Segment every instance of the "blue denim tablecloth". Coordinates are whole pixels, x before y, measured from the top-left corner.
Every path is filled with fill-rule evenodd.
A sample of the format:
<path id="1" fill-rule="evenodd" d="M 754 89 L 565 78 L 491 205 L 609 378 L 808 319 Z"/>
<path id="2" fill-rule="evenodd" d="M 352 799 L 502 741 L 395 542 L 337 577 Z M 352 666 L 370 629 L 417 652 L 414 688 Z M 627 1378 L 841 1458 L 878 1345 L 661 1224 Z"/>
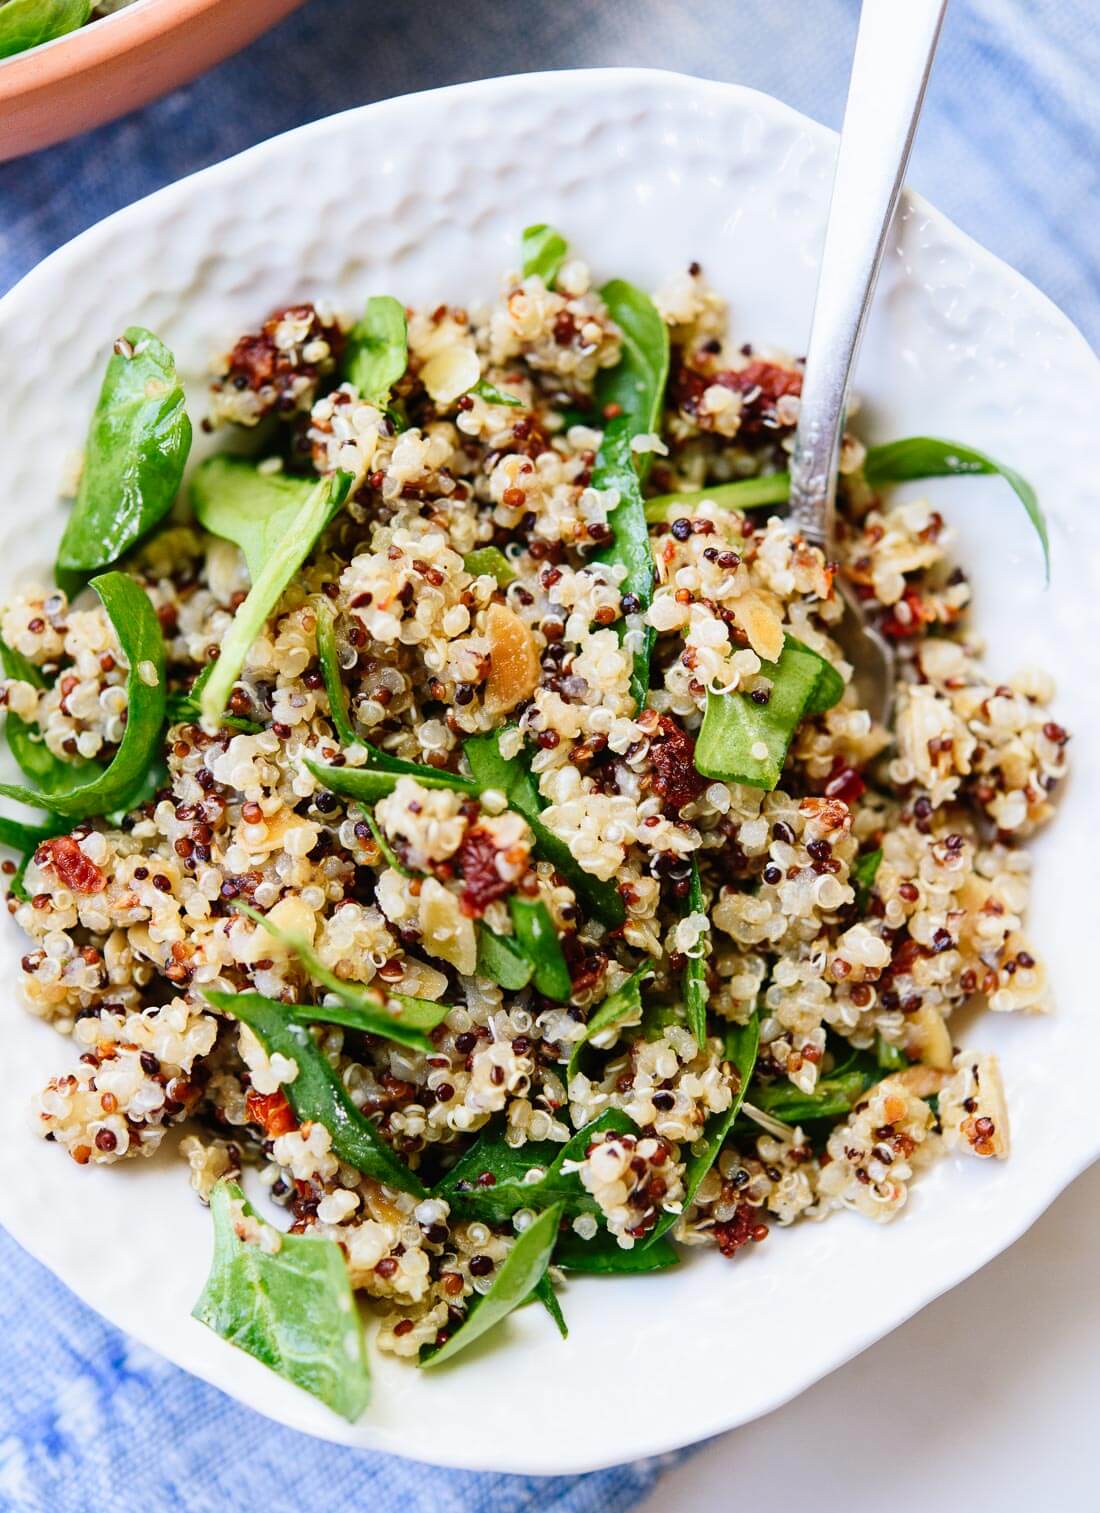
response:
<path id="1" fill-rule="evenodd" d="M 465 0 L 311 0 L 302 11 L 213 73 L 135 116 L 26 161 L 0 166 L 0 293 L 55 247 L 105 214 L 169 181 L 314 117 L 390 95 L 488 75 L 564 67 L 634 64 L 666 67 L 752 84 L 834 125 L 840 120 L 857 0 Z M 560 1513 L 610 1512 L 639 1503 L 660 1473 L 661 1462 L 649 1461 L 583 1477 L 545 1480 L 441 1471 L 324 1445 L 269 1423 L 132 1343 L 93 1315 L 0 1233 L 0 1508 L 26 1513 L 255 1513 L 339 1513 L 362 1505 L 378 1513 L 504 1513 L 536 1506 Z M 1100 261 L 1096 253 L 1100 174 L 1100 22 L 1091 0 L 953 0 L 909 179 L 962 226 L 1040 285 L 1094 341 L 1100 338 Z"/>

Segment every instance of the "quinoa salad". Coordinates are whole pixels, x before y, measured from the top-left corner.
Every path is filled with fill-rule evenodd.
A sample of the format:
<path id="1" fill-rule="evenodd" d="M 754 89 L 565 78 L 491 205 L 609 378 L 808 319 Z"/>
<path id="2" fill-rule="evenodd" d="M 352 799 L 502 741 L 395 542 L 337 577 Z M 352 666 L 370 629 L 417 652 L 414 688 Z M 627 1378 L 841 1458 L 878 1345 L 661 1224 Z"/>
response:
<path id="1" fill-rule="evenodd" d="M 950 510 L 966 508 L 966 473 L 1002 474 L 1047 547 L 1042 511 L 1026 481 L 970 447 L 922 436 L 866 447 L 854 430 L 842 439 L 837 561 L 795 535 L 783 517 L 802 369 L 790 355 L 753 345 L 695 263 L 649 293 L 617 277 L 601 286 L 554 228 L 533 226 L 491 306 L 415 308 L 376 293 L 360 315 L 302 301 L 227 339 L 206 391 L 186 396 L 169 348 L 141 326 L 117 337 L 90 426 L 52 585 L 23 586 L 0 615 L 7 744 L 26 781 L 0 783 L 21 818 L 0 816 L 9 915 L 25 936 L 21 997 L 69 1041 L 32 1111 L 38 1134 L 87 1169 L 170 1151 L 211 1219 L 213 1263 L 195 1317 L 352 1420 L 368 1407 L 371 1346 L 428 1369 L 451 1359 L 525 1301 L 542 1305 L 564 1336 L 572 1274 L 635 1275 L 688 1264 L 698 1248 L 759 1268 L 793 1222 L 893 1220 L 922 1171 L 945 1152 L 992 1161 L 1010 1155 L 1010 1103 L 994 1055 L 955 1042 L 962 1005 L 1034 1015 L 1050 1008 L 1044 966 L 1025 932 L 1029 836 L 1050 817 L 1069 738 L 1048 710 L 1053 684 L 1042 670 L 988 673 L 967 620 L 971 588 L 951 554 Z M 875 724 L 836 640 L 842 577 L 898 654 L 892 729 Z M 943 476 L 924 499 L 893 499 L 892 482 Z M 193 405 L 206 459 L 190 466 Z"/>
<path id="2" fill-rule="evenodd" d="M 125 8 L 135 0 L 0 0 L 0 61 L 70 33 L 89 23 Z"/>

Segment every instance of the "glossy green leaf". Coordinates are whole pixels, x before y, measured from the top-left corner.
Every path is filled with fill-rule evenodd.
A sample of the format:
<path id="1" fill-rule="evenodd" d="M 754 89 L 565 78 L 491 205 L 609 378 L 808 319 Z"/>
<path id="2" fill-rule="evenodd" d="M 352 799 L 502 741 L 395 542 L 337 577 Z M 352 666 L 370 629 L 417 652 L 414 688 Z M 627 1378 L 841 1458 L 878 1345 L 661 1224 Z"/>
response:
<path id="1" fill-rule="evenodd" d="M 405 310 L 399 301 L 389 296 L 373 296 L 368 299 L 364 315 L 349 334 L 345 364 L 346 376 L 365 400 L 384 409 L 393 387 L 406 372 L 408 361 L 407 326 Z"/>
<path id="2" fill-rule="evenodd" d="M 850 881 L 855 891 L 857 907 L 862 914 L 866 912 L 877 873 L 883 859 L 883 852 L 880 847 L 859 856 L 853 864 L 850 873 Z"/>
<path id="3" fill-rule="evenodd" d="M 517 576 L 507 558 L 498 548 L 490 546 L 478 549 L 466 555 L 463 560 L 467 572 L 474 576 L 488 575 L 493 577 L 500 587 L 507 587 Z"/>
<path id="4" fill-rule="evenodd" d="M 420 1363 L 424 1368 L 438 1366 L 450 1360 L 498 1324 L 530 1295 L 546 1272 L 557 1236 L 561 1207 L 556 1205 L 541 1214 L 519 1235 L 498 1271 L 492 1287 L 478 1302 L 472 1303 L 465 1320 L 443 1345 L 425 1356 Z"/>
<path id="5" fill-rule="evenodd" d="M 671 522 L 680 517 L 689 518 L 696 514 L 702 501 L 710 501 L 717 507 L 732 510 L 745 510 L 776 504 L 785 504 L 789 498 L 790 486 L 789 473 L 783 472 L 744 479 L 725 484 L 706 487 L 696 491 L 682 491 L 652 497 L 645 504 L 646 519 L 651 523 Z"/>
<path id="6" fill-rule="evenodd" d="M 745 1097 L 756 1061 L 759 1047 L 759 1019 L 755 1013 L 746 1025 L 733 1027 L 727 1032 L 725 1052 L 735 1075 L 734 1094 L 729 1108 L 721 1113 L 712 1114 L 706 1123 L 702 1139 L 693 1144 L 687 1154 L 683 1181 L 684 1189 L 681 1212 L 685 1212 L 693 1201 L 701 1183 L 715 1162 L 733 1126 Z M 665 1212 L 642 1244 L 645 1248 L 657 1244 L 661 1238 L 677 1221 L 679 1213 Z"/>
<path id="7" fill-rule="evenodd" d="M 804 1093 L 786 1079 L 752 1089 L 748 1101 L 761 1110 L 788 1124 L 797 1125 L 820 1119 L 833 1119 L 847 1114 L 869 1088 L 880 1080 L 883 1074 L 874 1057 L 866 1053 L 855 1053 L 846 1063 L 819 1079 L 812 1093 Z"/>
<path id="8" fill-rule="evenodd" d="M 688 1027 L 700 1048 L 705 1046 L 707 1036 L 706 1025 L 706 1013 L 709 996 L 706 954 L 689 958 L 684 969 L 684 1000 Z M 688 901 L 688 914 L 706 913 L 697 857 L 693 856 Z"/>
<path id="9" fill-rule="evenodd" d="M 339 1005 L 312 1005 L 288 1006 L 287 1012 L 303 1023 L 327 1023 L 345 1026 L 429 1053 L 433 1047 L 427 1033 L 443 1022 L 450 1010 L 448 1006 L 431 1000 L 388 993 L 383 994 L 363 984 L 346 981 L 327 968 L 310 945 L 299 937 L 276 926 L 269 918 L 245 903 L 237 901 L 234 908 L 294 952 L 311 978 L 340 999 Z"/>
<path id="10" fill-rule="evenodd" d="M 98 772 L 98 768 L 82 759 L 64 760 L 53 753 L 45 743 L 37 726 L 9 710 L 6 716 L 5 734 L 9 750 L 22 771 L 40 791 L 49 792 L 70 788 L 78 780 L 79 775 Z M 39 668 L 20 653 L 0 640 L 0 659 L 5 677 L 29 683 L 40 690 L 47 685 Z"/>
<path id="11" fill-rule="evenodd" d="M 533 1290 L 532 1296 L 541 1302 L 555 1324 L 562 1339 L 567 1339 L 569 1332 L 558 1297 L 548 1273 L 544 1274 Z"/>
<path id="12" fill-rule="evenodd" d="M 0 794 L 60 814 L 82 818 L 111 812 L 132 795 L 159 754 L 160 738 L 165 715 L 166 699 L 165 647 L 159 621 L 147 594 L 134 579 L 121 572 L 111 572 L 93 579 L 91 584 L 106 610 L 129 668 L 126 687 L 128 718 L 122 741 L 108 767 L 72 765 L 70 785 L 55 779 L 51 788 L 34 791 L 18 785 L 0 784 Z"/>
<path id="13" fill-rule="evenodd" d="M 886 1072 L 900 1071 L 908 1067 L 910 1063 L 904 1052 L 901 1048 L 886 1041 L 880 1031 L 876 1034 L 875 1051 L 875 1057 L 879 1068 Z"/>
<path id="14" fill-rule="evenodd" d="M 202 692 L 214 671 L 214 663 L 208 663 L 198 674 L 187 692 L 176 691 L 168 694 L 166 717 L 170 725 L 181 723 L 196 723 L 202 720 L 201 698 Z M 264 727 L 261 723 L 238 716 L 223 712 L 220 724 L 241 733 L 259 733 Z"/>
<path id="15" fill-rule="evenodd" d="M 110 358 L 85 444 L 83 467 L 76 500 L 61 542 L 56 565 L 58 581 L 71 592 L 91 574 L 114 563 L 141 540 L 169 512 L 179 488 L 193 436 L 171 351 L 144 327 L 130 327 Z M 0 7 L 0 27 L 11 6 Z"/>
<path id="16" fill-rule="evenodd" d="M 502 390 L 484 379 L 480 379 L 468 392 L 478 396 L 489 403 L 511 407 L 525 407 L 525 401 L 521 398 Z"/>
<path id="17" fill-rule="evenodd" d="M 558 274 L 568 255 L 568 245 L 565 239 L 553 228 L 545 224 L 527 226 L 522 233 L 522 265 L 524 277 L 539 276 L 547 288 L 553 288 Z"/>
<path id="18" fill-rule="evenodd" d="M 571 978 L 552 918 L 543 901 L 512 894 L 509 898 L 509 906 L 516 942 L 533 967 L 532 979 L 536 990 L 544 996 L 560 1002 L 569 1002 L 572 990 Z"/>
<path id="19" fill-rule="evenodd" d="M 315 603 L 317 626 L 316 635 L 319 661 L 330 710 L 330 720 L 341 746 L 355 745 L 359 739 L 351 720 L 347 690 L 343 681 L 337 649 L 335 630 L 336 618 L 334 609 L 328 599 L 321 597 Z"/>
<path id="20" fill-rule="evenodd" d="M 705 776 L 770 790 L 779 782 L 791 740 L 822 674 L 822 659 L 788 637 L 778 662 L 762 662 L 761 672 L 773 682 L 767 704 L 757 704 L 747 695 L 735 692 L 720 694 L 708 691 L 706 708 L 695 751 L 695 768 Z"/>
<path id="21" fill-rule="evenodd" d="M 234 993 L 204 990 L 207 1000 L 221 1012 L 233 1016 L 249 1026 L 269 1056 L 280 1054 L 295 1061 L 299 1072 L 283 1089 L 299 1121 L 321 1122 L 330 1133 L 334 1153 L 365 1175 L 417 1196 L 426 1196 L 424 1184 L 395 1154 L 372 1123 L 353 1103 L 342 1081 L 308 1030 L 285 1006 L 254 992 Z"/>
<path id="22" fill-rule="evenodd" d="M 543 802 L 529 769 L 521 757 L 503 758 L 499 748 L 500 731 L 485 735 L 467 738 L 463 749 L 479 791 L 494 789 L 504 793 L 510 806 L 523 815 L 532 831 L 538 851 L 567 882 L 586 909 L 611 928 L 623 923 L 626 911 L 614 882 L 606 882 L 585 871 L 574 858 L 568 846 L 539 819 Z"/>
<path id="23" fill-rule="evenodd" d="M 237 610 L 222 643 L 219 657 L 201 695 L 201 708 L 205 719 L 215 723 L 220 717 L 251 648 L 288 586 L 325 529 L 344 503 L 353 481 L 350 473 L 338 472 L 315 484 L 279 540 L 270 542 L 267 554 L 246 598 Z"/>
<path id="24" fill-rule="evenodd" d="M 401 776 L 410 776 L 426 788 L 450 788 L 464 793 L 477 794 L 477 784 L 450 772 L 388 756 L 363 743 L 371 754 L 370 766 L 362 767 L 338 766 L 315 761 L 311 758 L 305 758 L 306 765 L 320 783 L 330 791 L 347 798 L 373 803 L 392 792 Z M 374 765 L 375 757 L 386 758 L 385 765 Z"/>
<path id="25" fill-rule="evenodd" d="M 338 1245 L 330 1239 L 281 1233 L 259 1218 L 236 1183 L 220 1181 L 211 1192 L 210 1206 L 214 1227 L 214 1254 L 207 1282 L 192 1315 L 230 1343 L 248 1353 L 286 1379 L 315 1396 L 351 1423 L 358 1419 L 370 1400 L 370 1373 L 360 1317 L 346 1263 Z M 265 1233 L 266 1247 L 250 1237 L 259 1230 Z M 250 1236 L 241 1239 L 238 1225 Z"/>
<path id="26" fill-rule="evenodd" d="M 93 0 L 9 0 L 0 6 L 0 59 L 25 51 L 73 31 L 86 23 L 91 15 Z"/>
<path id="27" fill-rule="evenodd" d="M 641 983 L 653 973 L 652 965 L 647 963 L 638 969 L 594 1009 L 586 1024 L 583 1037 L 573 1045 L 567 1068 L 567 1082 L 571 1081 L 578 1068 L 581 1053 L 586 1045 L 599 1033 L 625 1020 L 641 1016 Z"/>
<path id="28" fill-rule="evenodd" d="M 241 548 L 253 585 L 259 579 L 271 557 L 294 528 L 313 491 L 318 487 L 316 478 L 264 471 L 248 459 L 218 454 L 202 462 L 191 481 L 191 501 L 197 520 L 210 534 L 232 542 Z"/>
<path id="29" fill-rule="evenodd" d="M 385 836 L 370 807 L 364 807 L 361 812 L 364 820 L 387 866 L 407 877 L 412 877 L 415 873 L 404 865 Z"/>
<path id="30" fill-rule="evenodd" d="M 635 1244 L 630 1250 L 619 1246 L 616 1237 L 601 1228 L 591 1240 L 583 1240 L 570 1229 L 561 1234 L 553 1256 L 553 1264 L 563 1271 L 595 1275 L 634 1275 L 662 1271 L 680 1264 L 680 1256 L 672 1243 L 664 1238 L 645 1245 Z"/>
<path id="31" fill-rule="evenodd" d="M 534 965 L 511 937 L 501 936 L 493 931 L 480 920 L 477 926 L 477 954 L 476 975 L 483 977 L 510 991 L 518 991 L 525 987 L 534 973 Z"/>

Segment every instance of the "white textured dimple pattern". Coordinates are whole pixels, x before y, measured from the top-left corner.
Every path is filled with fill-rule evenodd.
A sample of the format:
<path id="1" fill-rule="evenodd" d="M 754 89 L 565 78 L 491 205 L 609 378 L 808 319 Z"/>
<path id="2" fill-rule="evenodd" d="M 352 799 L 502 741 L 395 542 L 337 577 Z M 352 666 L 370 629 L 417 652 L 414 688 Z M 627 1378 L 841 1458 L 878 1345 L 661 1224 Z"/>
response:
<path id="1" fill-rule="evenodd" d="M 565 1302 L 572 1333 L 563 1346 L 538 1310 L 523 1310 L 462 1366 L 427 1377 L 392 1363 L 379 1365 L 375 1406 L 351 1428 L 189 1319 L 210 1251 L 207 1218 L 169 1158 L 101 1171 L 82 1170 L 30 1135 L 24 1112 L 33 1089 L 74 1054 L 52 1032 L 22 1015 L 9 989 L 1 1147 L 0 1215 L 18 1238 L 95 1307 L 150 1345 L 265 1413 L 312 1433 L 443 1463 L 542 1472 L 582 1470 L 699 1439 L 775 1407 L 1010 1244 L 1100 1147 L 1091 1064 L 1095 989 L 1090 964 L 1099 706 L 1100 485 L 1093 444 L 1100 404 L 1100 368 L 1078 334 L 1043 297 L 913 196 L 899 218 L 861 359 L 866 429 L 875 438 L 924 432 L 962 439 L 1014 464 L 1038 484 L 1053 528 L 1054 588 L 1045 593 L 1031 530 L 1004 485 L 988 480 L 933 484 L 975 577 L 979 619 L 997 669 L 1038 661 L 1059 671 L 1062 718 L 1075 728 L 1078 766 L 1059 824 L 1040 843 L 1033 935 L 1052 962 L 1059 1013 L 1046 1021 L 981 1020 L 968 1038 L 1001 1054 L 1012 1101 L 1016 1153 L 1008 1164 L 947 1161 L 920 1183 L 908 1212 L 886 1231 L 847 1217 L 781 1234 L 733 1266 L 710 1254 L 661 1277 L 570 1283 Z M 499 269 L 515 265 L 521 226 L 540 219 L 559 224 L 603 278 L 618 273 L 651 285 L 695 257 L 732 300 L 734 329 L 741 338 L 804 349 L 834 150 L 832 134 L 754 92 L 656 73 L 596 71 L 491 81 L 369 107 L 298 131 L 169 189 L 107 221 L 49 259 L 0 304 L 0 538 L 5 586 L 48 564 L 65 516 L 56 494 L 66 452 L 79 446 L 109 342 L 132 320 L 151 325 L 176 351 L 200 415 L 206 360 L 275 305 L 295 296 L 330 295 L 354 309 L 372 291 L 414 300 L 490 296 Z M 582 1411 L 564 1383 L 599 1384 L 599 1411 Z M 14 983 L 20 947 L 12 929 L 0 941 L 6 981 Z"/>

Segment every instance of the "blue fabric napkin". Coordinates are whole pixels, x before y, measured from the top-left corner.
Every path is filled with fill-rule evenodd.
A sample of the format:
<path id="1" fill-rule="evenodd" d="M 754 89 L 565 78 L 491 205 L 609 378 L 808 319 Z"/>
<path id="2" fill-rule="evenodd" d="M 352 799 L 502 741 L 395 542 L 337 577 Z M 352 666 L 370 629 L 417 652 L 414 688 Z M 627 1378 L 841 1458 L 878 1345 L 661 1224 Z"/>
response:
<path id="1" fill-rule="evenodd" d="M 690 7 L 661 0 L 471 0 L 455 6 L 416 0 L 315 0 L 236 58 L 148 109 L 71 143 L 0 168 L 0 293 L 54 248 L 102 216 L 172 180 L 311 118 L 391 95 L 489 75 L 553 68 L 631 64 L 667 67 L 754 85 L 835 126 L 840 121 L 857 11 L 856 0 L 777 5 L 771 0 L 694 0 Z M 609 1513 L 638 1504 L 661 1472 L 660 1458 L 577 1478 L 543 1479 L 443 1471 L 321 1444 L 269 1423 L 134 1344 L 91 1313 L 1 1234 L 0 1507 L 23 1513 L 139 1513 L 170 1508 L 184 1513 L 328 1513 L 366 1505 L 377 1513 L 516 1513 L 536 1505 L 557 1513 Z M 1096 206 L 1100 201 L 1100 37 L 1091 0 L 956 0 L 949 14 L 909 179 L 958 222 L 1050 294 L 1094 341 L 1100 336 L 1100 264 L 1095 256 Z"/>

